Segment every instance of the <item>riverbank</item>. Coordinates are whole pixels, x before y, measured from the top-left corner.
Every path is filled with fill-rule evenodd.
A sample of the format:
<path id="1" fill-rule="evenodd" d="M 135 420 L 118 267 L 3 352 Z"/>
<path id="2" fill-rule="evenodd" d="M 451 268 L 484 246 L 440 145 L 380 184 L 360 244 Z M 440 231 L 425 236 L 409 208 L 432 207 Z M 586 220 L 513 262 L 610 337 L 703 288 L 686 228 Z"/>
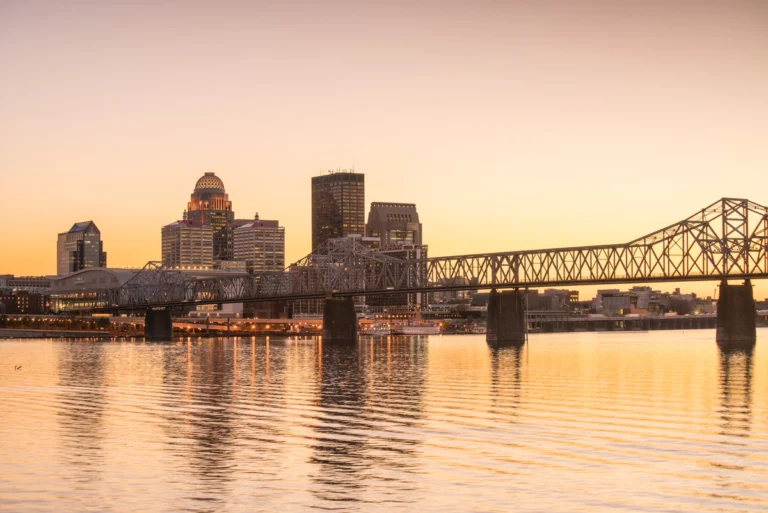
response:
<path id="1" fill-rule="evenodd" d="M 47 338 L 111 338 L 115 336 L 106 331 L 70 330 L 40 329 L 8 329 L 0 328 L 0 339 Z"/>

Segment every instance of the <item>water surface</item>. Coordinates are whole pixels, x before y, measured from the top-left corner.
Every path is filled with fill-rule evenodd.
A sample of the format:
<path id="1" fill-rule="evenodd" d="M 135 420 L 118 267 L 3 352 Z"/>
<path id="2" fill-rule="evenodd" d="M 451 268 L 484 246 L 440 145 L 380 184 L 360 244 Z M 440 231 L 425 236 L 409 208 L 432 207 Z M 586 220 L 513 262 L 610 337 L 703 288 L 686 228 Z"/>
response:
<path id="1" fill-rule="evenodd" d="M 525 349 L 489 349 L 482 335 L 365 339 L 353 347 L 332 346 L 311 338 L 257 338 L 199 339 L 170 343 L 67 341 L 0 341 L 0 511 L 305 511 L 310 510 L 387 511 L 766 511 L 768 500 L 768 331 L 758 330 L 758 346 L 750 352 L 723 352 L 716 347 L 713 331 L 533 335 Z"/>

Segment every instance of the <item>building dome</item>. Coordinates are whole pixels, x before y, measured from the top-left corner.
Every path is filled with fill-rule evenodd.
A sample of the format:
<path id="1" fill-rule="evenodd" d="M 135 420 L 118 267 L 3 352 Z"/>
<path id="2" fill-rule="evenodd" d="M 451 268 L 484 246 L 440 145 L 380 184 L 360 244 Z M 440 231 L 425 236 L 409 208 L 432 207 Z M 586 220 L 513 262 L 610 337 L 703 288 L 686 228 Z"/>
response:
<path id="1" fill-rule="evenodd" d="M 197 182 L 195 186 L 195 191 L 202 189 L 211 189 L 219 191 L 224 194 L 225 188 L 223 183 L 221 179 L 216 176 L 214 172 L 206 172 Z"/>

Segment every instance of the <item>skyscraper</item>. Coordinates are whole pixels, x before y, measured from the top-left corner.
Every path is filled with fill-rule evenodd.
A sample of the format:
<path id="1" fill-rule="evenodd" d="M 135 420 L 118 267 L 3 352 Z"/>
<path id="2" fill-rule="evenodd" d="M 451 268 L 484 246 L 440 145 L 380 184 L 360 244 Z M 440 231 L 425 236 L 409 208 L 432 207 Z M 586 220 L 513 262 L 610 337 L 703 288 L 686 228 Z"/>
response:
<path id="1" fill-rule="evenodd" d="M 213 263 L 213 250 L 214 230 L 213 226 L 205 225 L 198 221 L 181 220 L 162 227 L 162 261 L 164 265 L 171 267 L 194 267 L 211 268 Z"/>
<path id="2" fill-rule="evenodd" d="M 92 221 L 76 222 L 69 231 L 58 234 L 57 249 L 57 275 L 66 275 L 87 268 L 106 267 L 107 254 L 103 250 L 103 244 L 100 237 L 100 231 Z"/>
<path id="3" fill-rule="evenodd" d="M 280 226 L 277 220 L 260 220 L 257 213 L 255 219 L 248 223 L 238 227 L 234 231 L 234 256 L 235 260 L 246 262 L 246 268 L 257 274 L 263 272 L 279 272 L 285 269 L 285 228 Z"/>
<path id="4" fill-rule="evenodd" d="M 422 244 L 422 227 L 415 204 L 387 202 L 372 202 L 366 227 L 366 237 L 380 239 L 380 251 L 390 256 L 405 260 L 421 259 L 427 257 L 427 246 Z M 420 293 L 405 293 L 386 295 L 372 295 L 366 296 L 366 302 L 370 309 L 375 312 L 401 307 L 407 310 L 420 309 L 423 305 L 425 297 Z M 416 287 L 420 284 L 427 282 L 426 267 L 422 267 L 419 275 L 408 275 L 408 286 Z"/>
<path id="5" fill-rule="evenodd" d="M 372 202 L 366 227 L 366 236 L 381 238 L 381 249 L 389 249 L 402 243 L 422 245 L 422 227 L 415 204 L 380 202 Z"/>
<path id="6" fill-rule="evenodd" d="M 212 172 L 207 172 L 197 181 L 188 206 L 187 219 L 213 227 L 213 259 L 233 259 L 233 228 L 234 214 L 232 210 L 232 205 L 228 198 L 222 180 Z"/>
<path id="7" fill-rule="evenodd" d="M 365 222 L 364 173 L 344 172 L 335 172 L 312 178 L 312 251 L 329 239 L 343 237 L 353 234 L 365 235 Z"/>

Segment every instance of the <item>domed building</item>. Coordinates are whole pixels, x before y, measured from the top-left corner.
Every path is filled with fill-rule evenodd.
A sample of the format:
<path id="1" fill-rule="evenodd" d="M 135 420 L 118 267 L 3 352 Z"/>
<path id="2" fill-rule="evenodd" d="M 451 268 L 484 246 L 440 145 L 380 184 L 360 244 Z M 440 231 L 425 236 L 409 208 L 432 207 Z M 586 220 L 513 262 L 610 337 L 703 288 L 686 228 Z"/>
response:
<path id="1" fill-rule="evenodd" d="M 213 227 L 213 259 L 233 259 L 233 231 L 234 213 L 222 180 L 212 172 L 206 172 L 197 182 L 187 207 L 187 220 L 194 221 Z"/>

